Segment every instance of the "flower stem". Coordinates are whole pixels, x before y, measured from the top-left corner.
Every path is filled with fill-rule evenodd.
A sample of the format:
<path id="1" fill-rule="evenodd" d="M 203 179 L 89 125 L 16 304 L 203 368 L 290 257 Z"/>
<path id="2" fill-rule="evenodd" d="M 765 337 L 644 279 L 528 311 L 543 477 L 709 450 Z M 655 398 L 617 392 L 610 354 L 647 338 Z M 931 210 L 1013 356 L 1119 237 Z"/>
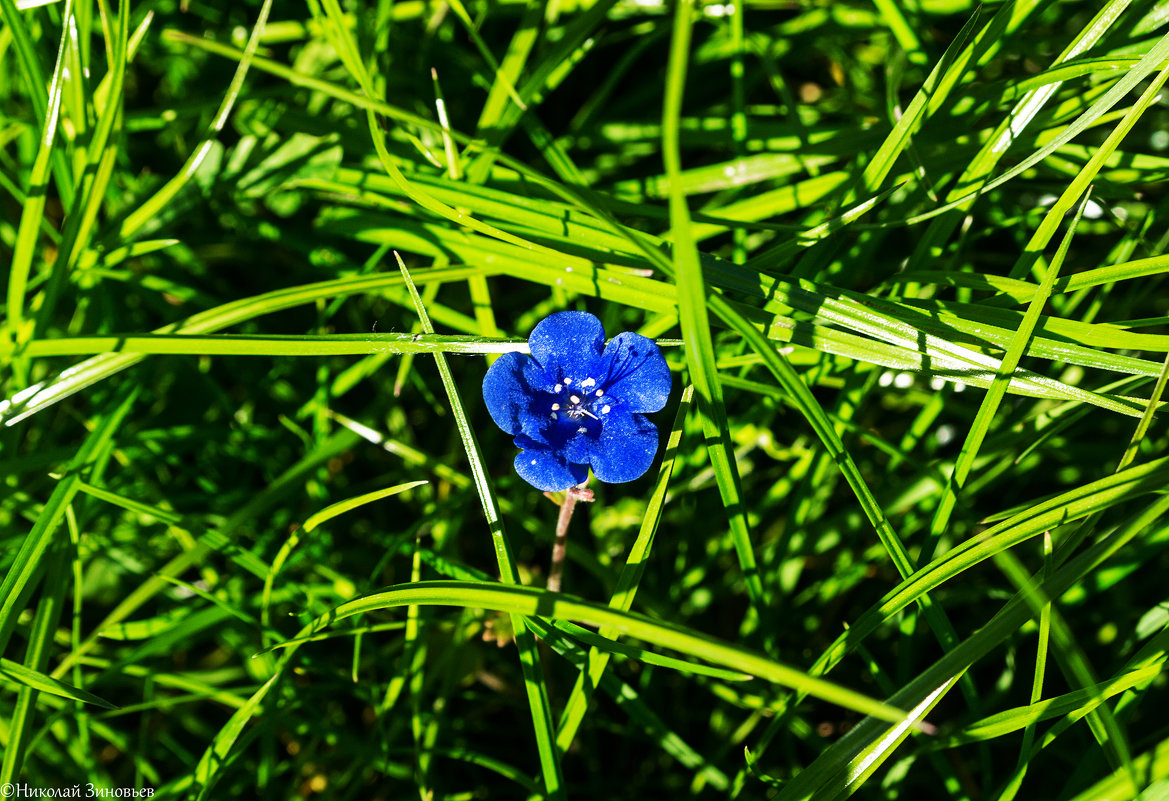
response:
<path id="1" fill-rule="evenodd" d="M 585 480 L 582 484 L 569 488 L 560 510 L 557 524 L 551 564 L 547 584 L 547 590 L 554 592 L 559 592 L 561 587 L 561 580 L 565 559 L 568 527 L 577 501 L 591 502 L 594 498 L 592 491 L 585 488 L 589 480 Z"/>

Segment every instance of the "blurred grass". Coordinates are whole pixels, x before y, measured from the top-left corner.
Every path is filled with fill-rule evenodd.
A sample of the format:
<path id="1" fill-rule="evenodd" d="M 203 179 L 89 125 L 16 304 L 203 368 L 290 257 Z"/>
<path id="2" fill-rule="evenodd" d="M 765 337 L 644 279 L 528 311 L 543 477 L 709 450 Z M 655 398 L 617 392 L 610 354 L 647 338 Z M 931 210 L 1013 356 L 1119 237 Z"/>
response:
<path id="1" fill-rule="evenodd" d="M 1166 327 L 1169 17 L 1163 0 L 969 2 L 962 0 L 653 5 L 620 1 L 486 4 L 316 0 L 299 4 L 0 0 L 0 265 L 6 265 L 0 408 L 0 783 L 154 789 L 154 797 L 489 798 L 1159 798 L 1169 785 L 1164 667 L 1169 641 L 1166 432 L 1159 417 L 1169 345 Z M 478 402 L 486 355 L 518 349 L 541 317 L 564 308 L 592 310 L 607 327 L 661 338 L 676 378 L 673 402 L 658 417 L 663 465 L 632 484 L 601 487 L 572 523 L 565 595 L 541 592 L 557 509 L 511 471 L 514 449 Z"/>

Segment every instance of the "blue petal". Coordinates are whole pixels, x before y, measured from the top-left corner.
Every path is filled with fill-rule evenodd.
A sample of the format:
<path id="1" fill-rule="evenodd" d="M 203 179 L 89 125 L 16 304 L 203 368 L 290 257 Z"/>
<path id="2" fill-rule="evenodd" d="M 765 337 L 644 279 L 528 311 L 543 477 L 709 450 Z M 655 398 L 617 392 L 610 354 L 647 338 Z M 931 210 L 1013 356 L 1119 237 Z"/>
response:
<path id="1" fill-rule="evenodd" d="M 604 341 L 604 328 L 595 316 L 586 312 L 567 311 L 551 314 L 540 322 L 531 332 L 528 340 L 532 356 L 541 366 L 554 384 L 567 378 L 579 383 L 590 377 L 599 380 L 600 358 Z"/>
<path id="2" fill-rule="evenodd" d="M 566 436 L 562 441 L 549 443 L 569 462 L 587 464 L 590 460 L 597 439 L 602 432 L 601 422 L 586 418 L 570 421 L 568 426 L 559 428 L 557 432 Z"/>
<path id="3" fill-rule="evenodd" d="M 514 466 L 517 473 L 525 480 L 538 489 L 545 491 L 560 491 L 583 483 L 588 475 L 587 465 L 567 463 L 558 453 L 548 449 L 532 448 L 523 450 L 515 457 Z"/>
<path id="4" fill-rule="evenodd" d="M 604 388 L 606 393 L 619 400 L 628 412 L 657 412 L 666 405 L 671 387 L 671 377 L 668 366 L 658 346 L 653 340 L 635 333 L 625 332 L 613 338 L 604 350 L 605 376 Z"/>
<path id="5" fill-rule="evenodd" d="M 600 435 L 593 444 L 590 459 L 592 470 L 599 480 L 608 483 L 620 483 L 634 480 L 642 476 L 652 464 L 658 447 L 657 427 L 640 414 L 633 414 L 623 409 L 615 409 L 610 412 Z"/>
<path id="6" fill-rule="evenodd" d="M 503 355 L 489 367 L 483 382 L 483 397 L 491 417 L 501 429 L 510 434 L 531 433 L 542 421 L 540 417 L 541 395 L 552 388 L 547 387 L 543 372 L 530 356 L 514 352 Z"/>

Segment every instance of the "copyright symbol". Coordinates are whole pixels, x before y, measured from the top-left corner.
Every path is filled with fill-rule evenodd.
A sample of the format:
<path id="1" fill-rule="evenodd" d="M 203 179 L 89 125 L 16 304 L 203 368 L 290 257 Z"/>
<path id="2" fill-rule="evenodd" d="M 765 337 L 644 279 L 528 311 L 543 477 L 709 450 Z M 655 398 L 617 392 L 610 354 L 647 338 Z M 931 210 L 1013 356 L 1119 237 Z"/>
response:
<path id="1" fill-rule="evenodd" d="M 0 797 L 9 798 L 14 795 L 15 787 L 13 783 L 7 783 L 0 786 Z"/>

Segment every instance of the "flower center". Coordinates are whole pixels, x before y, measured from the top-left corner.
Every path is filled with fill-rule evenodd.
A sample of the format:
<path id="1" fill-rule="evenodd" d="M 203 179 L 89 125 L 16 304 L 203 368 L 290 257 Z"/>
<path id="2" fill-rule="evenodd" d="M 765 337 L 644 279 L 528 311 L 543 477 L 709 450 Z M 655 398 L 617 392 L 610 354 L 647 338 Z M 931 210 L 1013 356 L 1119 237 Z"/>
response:
<path id="1" fill-rule="evenodd" d="M 604 395 L 604 390 L 596 387 L 596 380 L 590 377 L 575 386 L 572 378 L 567 377 L 553 387 L 553 392 L 561 397 L 550 405 L 550 416 L 554 421 L 562 414 L 574 421 L 579 421 L 586 417 L 601 422 L 601 416 L 610 412 L 610 406 L 599 401 Z M 583 432 L 583 428 L 577 430 Z"/>

